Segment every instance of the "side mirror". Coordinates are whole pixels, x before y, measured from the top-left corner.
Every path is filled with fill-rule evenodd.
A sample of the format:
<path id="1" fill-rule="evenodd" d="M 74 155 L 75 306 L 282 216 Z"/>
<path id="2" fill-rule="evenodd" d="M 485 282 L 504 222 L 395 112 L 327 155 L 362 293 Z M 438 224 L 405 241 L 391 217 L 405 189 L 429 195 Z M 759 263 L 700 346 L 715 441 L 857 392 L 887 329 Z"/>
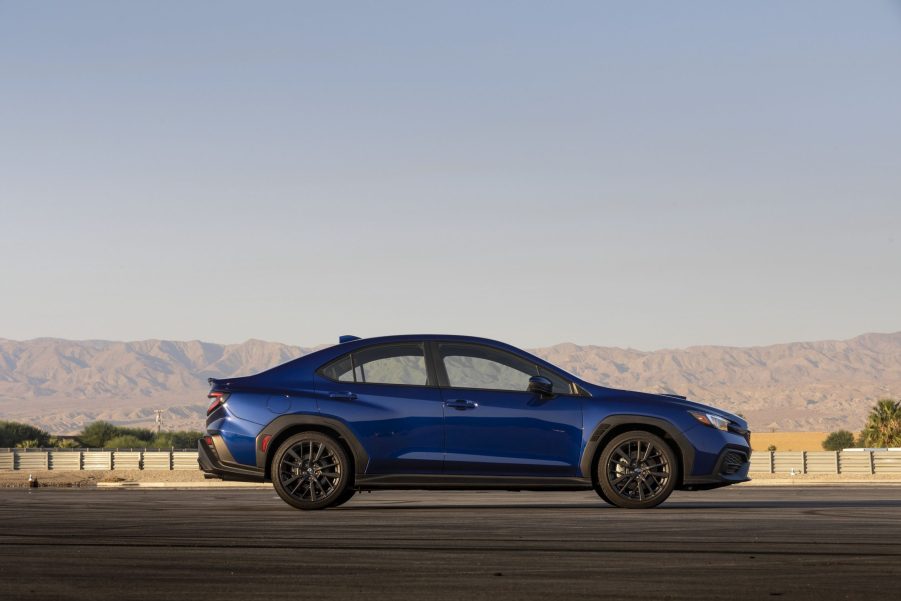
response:
<path id="1" fill-rule="evenodd" d="M 534 376 L 529 379 L 528 391 L 543 396 L 553 396 L 553 385 L 550 379 L 542 376 Z"/>

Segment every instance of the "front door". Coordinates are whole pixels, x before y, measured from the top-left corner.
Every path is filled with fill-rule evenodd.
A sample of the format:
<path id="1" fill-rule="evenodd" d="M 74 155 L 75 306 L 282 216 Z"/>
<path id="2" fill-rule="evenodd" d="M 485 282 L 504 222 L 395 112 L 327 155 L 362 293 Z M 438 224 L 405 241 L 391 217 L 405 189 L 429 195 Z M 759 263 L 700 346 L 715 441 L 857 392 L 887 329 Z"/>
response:
<path id="1" fill-rule="evenodd" d="M 581 398 L 573 393 L 573 386 L 560 376 L 541 369 L 526 358 L 491 347 L 473 344 L 440 342 L 436 345 L 438 370 L 445 382 L 441 392 L 444 403 L 446 443 L 445 474 L 464 475 L 531 476 L 577 476 L 582 436 L 582 417 Z M 552 379 L 556 395 L 547 399 L 527 391 L 530 376 L 542 375 Z"/>

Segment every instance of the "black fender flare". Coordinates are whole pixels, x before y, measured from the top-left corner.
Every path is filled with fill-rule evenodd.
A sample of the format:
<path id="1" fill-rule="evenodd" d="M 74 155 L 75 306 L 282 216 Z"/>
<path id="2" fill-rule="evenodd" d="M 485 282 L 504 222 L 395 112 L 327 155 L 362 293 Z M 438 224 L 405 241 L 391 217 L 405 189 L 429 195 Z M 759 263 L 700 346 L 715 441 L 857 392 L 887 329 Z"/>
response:
<path id="1" fill-rule="evenodd" d="M 369 462 L 368 454 L 362 445 L 347 425 L 343 422 L 333 418 L 310 414 L 292 414 L 280 416 L 273 420 L 258 433 L 255 443 L 256 455 L 256 466 L 265 472 L 268 456 L 275 449 L 275 445 L 270 445 L 265 452 L 262 448 L 263 440 L 267 437 L 274 440 L 287 430 L 302 426 L 311 426 L 325 428 L 336 432 L 349 448 L 351 452 L 354 465 L 354 472 L 358 475 L 364 474 Z"/>
<path id="2" fill-rule="evenodd" d="M 692 472 L 695 455 L 694 448 L 684 434 L 673 424 L 663 419 L 641 415 L 623 414 L 615 414 L 606 417 L 595 427 L 582 454 L 580 462 L 580 467 L 583 477 L 594 478 L 592 467 L 596 454 L 611 437 L 611 432 L 615 431 L 619 426 L 642 426 L 651 426 L 664 432 L 675 444 L 680 455 L 683 472 L 680 476 L 680 480 L 689 479 Z"/>

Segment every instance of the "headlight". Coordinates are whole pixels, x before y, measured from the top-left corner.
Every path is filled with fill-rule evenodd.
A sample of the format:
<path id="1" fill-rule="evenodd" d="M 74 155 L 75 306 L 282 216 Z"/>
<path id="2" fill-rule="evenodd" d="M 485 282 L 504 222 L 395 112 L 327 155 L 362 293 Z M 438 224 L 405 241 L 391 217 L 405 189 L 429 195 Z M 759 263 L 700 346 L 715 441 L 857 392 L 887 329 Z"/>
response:
<path id="1" fill-rule="evenodd" d="M 728 419 L 713 413 L 707 413 L 699 411 L 688 411 L 692 416 L 700 422 L 704 424 L 718 429 L 724 431 L 728 431 L 728 426 L 730 422 Z"/>

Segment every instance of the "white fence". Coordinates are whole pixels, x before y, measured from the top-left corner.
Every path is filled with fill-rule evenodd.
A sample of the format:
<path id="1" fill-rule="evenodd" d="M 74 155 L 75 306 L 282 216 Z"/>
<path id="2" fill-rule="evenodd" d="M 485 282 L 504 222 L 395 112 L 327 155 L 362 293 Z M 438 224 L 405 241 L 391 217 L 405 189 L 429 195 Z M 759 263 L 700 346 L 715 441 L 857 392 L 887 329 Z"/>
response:
<path id="1" fill-rule="evenodd" d="M 753 452 L 750 461 L 750 472 L 776 474 L 859 474 L 863 475 L 884 474 L 901 474 L 901 449 L 879 449 L 875 450 L 815 451 L 789 451 Z"/>
<path id="2" fill-rule="evenodd" d="M 69 471 L 92 470 L 198 470 L 198 452 L 193 450 L 135 450 L 41 449 L 0 449 L 0 471 L 17 470 L 65 470 Z"/>

